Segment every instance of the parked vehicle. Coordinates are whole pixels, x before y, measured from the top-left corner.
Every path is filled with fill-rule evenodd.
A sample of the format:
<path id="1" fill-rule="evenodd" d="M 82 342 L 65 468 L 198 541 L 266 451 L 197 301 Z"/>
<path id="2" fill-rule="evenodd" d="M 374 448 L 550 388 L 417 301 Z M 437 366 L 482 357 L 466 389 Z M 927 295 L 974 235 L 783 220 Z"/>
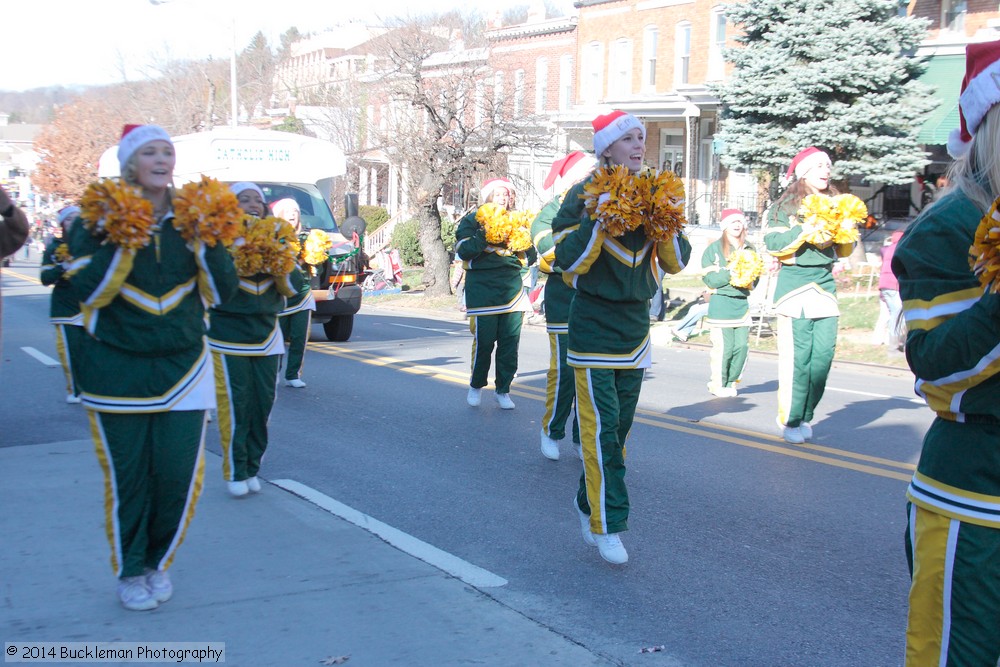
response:
<path id="1" fill-rule="evenodd" d="M 312 322 L 322 325 L 328 340 L 342 342 L 350 339 L 354 317 L 361 307 L 365 269 L 360 241 L 365 229 L 364 220 L 351 213 L 350 200 L 344 228 L 339 227 L 329 206 L 333 180 L 346 172 L 346 160 L 338 147 L 327 141 L 285 132 L 226 127 L 200 133 L 172 137 L 177 156 L 174 178 L 176 186 L 208 175 L 226 183 L 249 181 L 261 186 L 268 204 L 286 198 L 293 198 L 299 205 L 303 233 L 319 228 L 329 235 L 333 244 L 330 260 L 315 269 L 311 278 L 312 288 L 317 307 Z M 98 177 L 118 177 L 117 146 L 112 146 L 99 159 Z"/>

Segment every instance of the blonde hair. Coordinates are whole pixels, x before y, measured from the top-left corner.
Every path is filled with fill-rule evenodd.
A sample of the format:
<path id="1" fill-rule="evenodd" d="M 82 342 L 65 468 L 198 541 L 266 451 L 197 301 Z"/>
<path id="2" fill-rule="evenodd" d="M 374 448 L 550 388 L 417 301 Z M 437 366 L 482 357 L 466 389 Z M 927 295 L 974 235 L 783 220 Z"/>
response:
<path id="1" fill-rule="evenodd" d="M 994 105 L 986 114 L 976 131 L 967 152 L 952 164 L 947 175 L 950 186 L 962 192 L 984 213 L 989 210 L 994 201 L 1000 193 L 1000 119 L 1000 105 Z M 935 206 L 942 200 L 938 199 L 928 209 Z"/>

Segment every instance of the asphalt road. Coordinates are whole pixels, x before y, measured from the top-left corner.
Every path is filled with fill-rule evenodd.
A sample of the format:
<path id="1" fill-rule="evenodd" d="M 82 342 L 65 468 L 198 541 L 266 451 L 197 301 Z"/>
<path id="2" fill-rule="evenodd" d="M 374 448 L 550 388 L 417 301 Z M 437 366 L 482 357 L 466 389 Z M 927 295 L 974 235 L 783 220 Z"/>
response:
<path id="1" fill-rule="evenodd" d="M 548 350 L 544 329 L 532 326 L 523 331 L 514 411 L 499 411 L 488 390 L 479 409 L 465 405 L 471 340 L 465 321 L 421 311 L 364 308 L 348 343 L 328 343 L 316 325 L 304 368 L 305 390 L 280 387 L 270 426 L 271 444 L 260 474 L 267 479 L 291 479 L 508 580 L 486 594 L 621 665 L 901 666 L 908 580 L 903 548 L 905 490 L 932 414 L 912 398 L 912 381 L 904 372 L 836 367 L 814 424 L 815 442 L 802 447 L 784 444 L 774 428 L 776 359 L 753 355 L 738 398 L 718 399 L 707 393 L 708 351 L 697 347 L 656 347 L 628 448 L 628 484 L 633 512 L 623 538 L 631 558 L 626 567 L 609 566 L 581 540 L 572 502 L 581 468 L 567 439 L 558 463 L 543 459 L 538 448 Z M 47 314 L 48 290 L 33 283 L 31 267 L 4 270 L 3 366 L 0 370 L 0 447 L 85 438 L 86 427 L 81 408 L 64 404 L 62 372 L 42 362 L 56 353 Z M 218 451 L 218 436 L 210 431 L 210 449 Z"/>

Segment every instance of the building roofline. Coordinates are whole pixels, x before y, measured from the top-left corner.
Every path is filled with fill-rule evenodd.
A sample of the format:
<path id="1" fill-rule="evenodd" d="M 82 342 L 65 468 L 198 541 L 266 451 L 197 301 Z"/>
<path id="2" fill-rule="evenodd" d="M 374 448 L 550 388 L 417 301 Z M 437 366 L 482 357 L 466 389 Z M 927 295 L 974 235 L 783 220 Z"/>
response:
<path id="1" fill-rule="evenodd" d="M 523 37 L 541 36 L 566 32 L 570 32 L 576 29 L 578 20 L 577 16 L 559 17 L 535 22 L 516 25 L 487 31 L 485 35 L 486 39 L 491 41 Z"/>

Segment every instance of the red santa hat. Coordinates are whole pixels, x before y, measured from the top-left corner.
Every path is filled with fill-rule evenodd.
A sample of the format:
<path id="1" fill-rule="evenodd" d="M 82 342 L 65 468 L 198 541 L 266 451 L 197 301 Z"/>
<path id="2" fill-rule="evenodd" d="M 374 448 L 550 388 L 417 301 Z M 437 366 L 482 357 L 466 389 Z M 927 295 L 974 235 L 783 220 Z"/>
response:
<path id="1" fill-rule="evenodd" d="M 720 215 L 720 227 L 725 230 L 729 225 L 734 223 L 737 221 L 745 221 L 745 216 L 743 210 L 732 208 L 734 209 L 723 209 Z"/>
<path id="2" fill-rule="evenodd" d="M 1000 41 L 968 44 L 966 48 L 966 73 L 962 83 L 959 101 L 959 113 L 960 127 L 953 130 L 948 137 L 947 148 L 950 155 L 957 158 L 967 152 L 972 138 L 983 119 L 992 106 L 1000 102 L 1000 87 L 997 82 L 1000 77 Z"/>
<path id="3" fill-rule="evenodd" d="M 152 141 L 162 140 L 173 145 L 170 136 L 162 127 L 155 125 L 146 125 L 128 124 L 124 126 L 117 154 L 121 171 L 124 171 L 125 165 L 129 158 L 142 146 Z"/>
<path id="4" fill-rule="evenodd" d="M 809 147 L 799 152 L 792 160 L 785 176 L 786 180 L 790 181 L 794 175 L 795 178 L 800 178 L 820 162 L 825 161 L 830 161 L 828 154 L 816 147 Z"/>
<path id="5" fill-rule="evenodd" d="M 553 162 L 549 172 L 543 183 L 543 188 L 548 189 L 558 184 L 558 189 L 562 190 L 586 177 L 596 167 L 596 159 L 581 151 L 573 151 L 564 157 Z"/>
<path id="6" fill-rule="evenodd" d="M 512 183 L 508 179 L 502 178 L 495 178 L 484 181 L 481 187 L 480 196 L 480 203 L 485 203 L 497 189 L 505 189 L 512 194 L 515 191 Z"/>
<path id="7" fill-rule="evenodd" d="M 58 223 L 64 226 L 67 222 L 72 220 L 79 216 L 81 210 L 79 206 L 73 205 L 69 205 L 59 210 L 57 215 Z"/>
<path id="8" fill-rule="evenodd" d="M 594 132 L 594 153 L 599 159 L 609 146 L 633 129 L 640 128 L 645 136 L 645 129 L 643 125 L 636 117 L 616 109 L 608 114 L 599 116 L 592 121 Z"/>

